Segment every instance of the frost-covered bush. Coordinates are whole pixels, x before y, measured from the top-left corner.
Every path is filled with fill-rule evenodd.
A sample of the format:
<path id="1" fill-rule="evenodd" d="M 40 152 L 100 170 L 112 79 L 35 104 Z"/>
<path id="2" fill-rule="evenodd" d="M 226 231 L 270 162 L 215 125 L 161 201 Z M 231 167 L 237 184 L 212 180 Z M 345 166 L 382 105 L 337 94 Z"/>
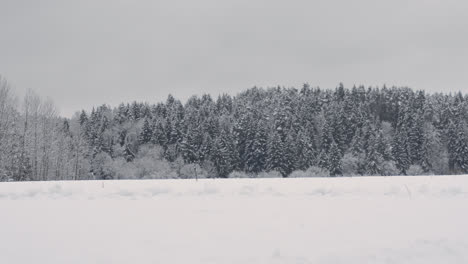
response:
<path id="1" fill-rule="evenodd" d="M 97 154 L 92 163 L 91 166 L 93 173 L 93 178 L 96 179 L 112 179 L 114 176 L 113 161 L 111 157 L 107 153 L 103 152 L 102 152 L 98 154 Z"/>
<path id="2" fill-rule="evenodd" d="M 235 171 L 231 172 L 228 176 L 228 178 L 253 178 L 253 176 L 248 174 L 244 172 L 238 171 Z"/>
<path id="3" fill-rule="evenodd" d="M 434 157 L 436 157 L 431 160 L 432 164 L 432 168 L 431 168 L 434 173 L 438 175 L 442 175 L 447 172 L 450 171 L 448 164 L 449 164 L 449 155 L 446 149 L 438 151 L 438 152 L 437 156 L 434 155 Z"/>
<path id="4" fill-rule="evenodd" d="M 308 169 L 307 169 L 306 173 L 308 174 L 308 177 L 328 177 L 330 176 L 330 172 L 326 169 L 320 167 L 314 166 L 313 166 Z"/>
<path id="5" fill-rule="evenodd" d="M 325 169 L 320 168 L 320 167 L 313 166 L 311 167 L 305 171 L 299 170 L 295 171 L 288 176 L 291 178 L 300 178 L 319 177 L 329 177 L 330 175 L 329 171 Z"/>
<path id="6" fill-rule="evenodd" d="M 171 166 L 171 164 L 163 158 L 161 148 L 157 146 L 147 146 L 145 145 L 140 147 L 138 154 L 132 162 L 128 162 L 123 158 L 118 158 L 113 161 L 110 167 L 111 167 L 110 174 L 116 179 L 158 179 L 177 178 L 178 176 Z"/>
<path id="7" fill-rule="evenodd" d="M 206 178 L 216 178 L 217 176 L 217 172 L 213 162 L 211 161 L 204 161 L 203 163 L 202 161 L 201 167 L 205 173 L 206 174 Z"/>
<path id="8" fill-rule="evenodd" d="M 180 176 L 182 167 L 184 167 L 185 163 L 182 157 L 181 158 L 180 156 L 176 158 L 171 162 L 170 163 L 172 170 L 176 172 L 177 176 L 176 178 L 180 178 L 178 177 Z"/>
<path id="9" fill-rule="evenodd" d="M 136 169 L 136 177 L 139 179 L 158 179 L 177 178 L 177 174 L 172 168 L 170 163 L 163 158 L 163 152 L 160 146 L 141 146 L 137 156 L 134 160 L 133 163 Z"/>
<path id="10" fill-rule="evenodd" d="M 146 172 L 150 172 L 145 174 L 140 174 L 141 179 L 170 179 L 177 178 L 177 173 L 171 168 L 170 163 L 164 160 L 157 160 L 159 161 L 155 161 L 151 167 L 152 168 Z"/>
<path id="11" fill-rule="evenodd" d="M 163 160 L 158 160 L 152 159 L 148 157 L 141 158 L 135 159 L 133 163 L 135 167 L 136 171 L 136 177 L 139 179 L 156 179 L 175 178 L 178 176 L 172 169 L 170 165 L 167 161 Z"/>
<path id="12" fill-rule="evenodd" d="M 257 175 L 258 178 L 282 178 L 282 176 L 280 172 L 276 171 L 271 171 L 267 172 L 262 172 Z"/>
<path id="13" fill-rule="evenodd" d="M 192 178 L 205 178 L 207 177 L 207 173 L 201 168 L 199 164 L 192 163 L 194 164 L 187 164 L 183 165 L 179 172 L 179 178 L 185 179 Z"/>
<path id="14" fill-rule="evenodd" d="M 112 165 L 114 173 L 114 178 L 117 179 L 138 179 L 136 175 L 136 169 L 134 164 L 126 162 L 123 158 L 118 158 L 113 161 L 113 165 Z"/>
<path id="15" fill-rule="evenodd" d="M 425 175 L 428 173 L 424 172 L 424 171 L 421 166 L 417 165 L 411 165 L 409 169 L 407 171 L 407 175 L 411 175 L 416 176 L 421 175 Z"/>
<path id="16" fill-rule="evenodd" d="M 393 161 L 384 161 L 382 164 L 381 172 L 382 176 L 393 176 L 400 175 L 400 172 L 396 166 L 395 162 Z"/>
<path id="17" fill-rule="evenodd" d="M 307 172 L 302 170 L 297 170 L 295 171 L 294 171 L 287 177 L 292 178 L 303 178 L 310 177 L 307 174 Z"/>
<path id="18" fill-rule="evenodd" d="M 342 167 L 342 172 L 343 176 L 355 176 L 359 174 L 358 172 L 360 161 L 359 157 L 350 153 L 346 153 L 348 154 L 345 154 L 341 161 Z"/>

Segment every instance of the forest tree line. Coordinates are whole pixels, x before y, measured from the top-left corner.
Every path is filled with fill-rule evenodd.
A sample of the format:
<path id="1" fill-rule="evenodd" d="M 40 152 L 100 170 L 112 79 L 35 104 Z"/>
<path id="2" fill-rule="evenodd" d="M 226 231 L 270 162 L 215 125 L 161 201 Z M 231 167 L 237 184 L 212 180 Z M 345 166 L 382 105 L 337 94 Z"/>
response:
<path id="1" fill-rule="evenodd" d="M 193 96 L 184 103 L 169 95 L 166 101 L 154 104 L 136 102 L 120 105 L 115 108 L 105 105 L 77 113 L 70 119 L 59 116 L 53 103 L 30 91 L 22 99 L 18 99 L 5 79 L 0 78 L 0 181 L 49 180 L 120 179 L 246 177 L 285 177 L 389 175 L 454 174 L 468 173 L 468 96 L 461 94 L 428 93 L 404 87 L 356 87 L 346 88 L 341 84 L 334 89 L 313 88 L 306 84 L 300 89 L 276 87 L 266 89 L 254 87 L 234 96 L 222 95 L 214 99 L 209 95 Z"/>

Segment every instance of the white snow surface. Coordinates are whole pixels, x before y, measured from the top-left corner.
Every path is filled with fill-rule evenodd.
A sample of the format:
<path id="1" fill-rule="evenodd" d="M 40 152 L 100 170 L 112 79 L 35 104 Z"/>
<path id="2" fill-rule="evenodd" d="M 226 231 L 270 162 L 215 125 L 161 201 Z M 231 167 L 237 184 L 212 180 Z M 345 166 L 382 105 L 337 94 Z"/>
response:
<path id="1" fill-rule="evenodd" d="M 207 263 L 266 263 L 344 263 L 348 264 L 379 263 L 416 263 L 420 264 L 441 263 L 468 263 L 468 176 L 423 176 L 419 177 L 393 177 L 242 179 L 103 181 L 0 183 L 0 263 L 12 264 L 115 263 L 135 264 L 148 263 L 182 263 L 186 264 Z"/>

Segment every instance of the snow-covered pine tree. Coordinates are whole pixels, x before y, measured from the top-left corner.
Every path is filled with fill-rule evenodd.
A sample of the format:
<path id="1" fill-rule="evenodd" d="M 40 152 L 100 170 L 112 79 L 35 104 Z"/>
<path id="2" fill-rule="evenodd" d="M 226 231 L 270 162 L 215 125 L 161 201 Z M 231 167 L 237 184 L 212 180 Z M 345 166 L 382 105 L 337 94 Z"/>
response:
<path id="1" fill-rule="evenodd" d="M 266 166 L 267 154 L 267 141 L 268 141 L 266 129 L 265 129 L 264 125 L 260 124 L 256 129 L 253 138 L 247 142 L 245 154 L 245 170 L 248 172 L 258 173 L 265 170 Z"/>
<path id="2" fill-rule="evenodd" d="M 267 160 L 266 162 L 267 166 L 267 170 L 272 171 L 276 171 L 280 172 L 283 177 L 287 177 L 289 170 L 289 166 L 287 157 L 285 152 L 286 148 L 281 138 L 280 134 L 276 131 L 273 131 L 268 139 L 267 148 Z"/>
<path id="3" fill-rule="evenodd" d="M 468 173 L 468 145 L 467 126 L 465 121 L 460 118 L 460 119 L 457 123 L 456 128 L 455 153 L 455 162 L 456 168 L 459 172 L 464 173 Z"/>
<path id="4" fill-rule="evenodd" d="M 153 134 L 152 128 L 150 124 L 150 121 L 146 118 L 145 118 L 141 132 L 140 132 L 138 140 L 140 145 L 146 144 L 151 142 Z"/>
<path id="5" fill-rule="evenodd" d="M 85 111 L 83 109 L 80 114 L 79 121 L 80 125 L 83 127 L 87 124 L 88 120 L 88 117 Z"/>
<path id="6" fill-rule="evenodd" d="M 200 158 L 200 154 L 199 152 L 201 144 L 203 139 L 197 128 L 189 128 L 186 133 L 181 143 L 180 144 L 180 152 L 185 162 L 185 163 L 189 164 L 198 162 Z"/>
<path id="7" fill-rule="evenodd" d="M 321 140 L 321 150 L 326 151 L 324 152 L 328 153 L 334 140 L 333 134 L 333 130 L 331 126 L 330 127 L 330 122 L 327 120 L 325 120 L 323 124 Z"/>
<path id="8" fill-rule="evenodd" d="M 333 138 L 335 142 L 340 150 L 340 151 L 343 155 L 344 153 L 348 147 L 347 142 L 348 135 L 347 134 L 348 120 L 347 113 L 345 113 L 343 108 L 339 106 L 339 109 L 335 111 L 333 119 L 333 128 L 332 130 Z"/>
<path id="9" fill-rule="evenodd" d="M 375 130 L 371 130 L 368 142 L 368 147 L 366 153 L 365 161 L 364 165 L 365 169 L 367 175 L 381 175 L 382 164 L 383 162 L 383 157 L 382 153 L 379 152 L 379 145 L 378 136 Z"/>
<path id="10" fill-rule="evenodd" d="M 426 173 L 432 171 L 432 165 L 431 154 L 433 154 L 432 145 L 436 139 L 432 139 L 431 141 L 430 137 L 429 132 L 425 132 L 423 140 L 423 142 L 420 155 L 420 163 L 422 168 Z"/>
<path id="11" fill-rule="evenodd" d="M 330 172 L 330 176 L 334 177 L 337 176 L 342 175 L 342 171 L 341 162 L 342 156 L 341 151 L 335 141 L 333 141 L 331 145 L 330 150 L 328 157 L 328 169 Z"/>
<path id="12" fill-rule="evenodd" d="M 128 115 L 128 110 L 124 103 L 120 103 L 117 109 L 116 115 L 115 113 L 114 119 L 117 123 L 121 125 L 122 124 L 127 121 Z"/>
<path id="13" fill-rule="evenodd" d="M 233 142 L 228 132 L 223 129 L 219 137 L 215 140 L 214 145 L 211 152 L 211 158 L 217 171 L 219 177 L 225 178 L 232 172 L 235 167 L 235 156 Z"/>
<path id="14" fill-rule="evenodd" d="M 446 130 L 447 144 L 448 158 L 448 165 L 450 172 L 451 173 L 455 173 L 455 168 L 457 157 L 457 150 L 456 152 L 458 140 L 457 129 L 457 127 L 451 120 Z"/>
<path id="15" fill-rule="evenodd" d="M 408 133 L 408 153 L 411 164 L 416 164 L 421 165 L 421 158 L 422 149 L 424 141 L 424 131 L 423 133 L 424 122 L 422 113 L 413 111 L 413 113 L 406 113 L 412 117 L 407 119 L 411 121 L 407 121 L 409 126 Z"/>
<path id="16" fill-rule="evenodd" d="M 202 135 L 203 137 L 201 145 L 199 151 L 199 158 L 201 162 L 208 160 L 212 159 L 211 158 L 212 151 L 214 147 L 214 145 L 213 141 L 211 137 L 208 133 Z"/>
<path id="17" fill-rule="evenodd" d="M 163 125 L 162 121 L 154 119 L 152 126 L 152 130 L 151 143 L 156 144 L 164 148 L 165 150 L 167 147 L 168 140 L 167 137 L 167 133 L 165 128 Z"/>
<path id="18" fill-rule="evenodd" d="M 410 163 L 410 159 L 408 154 L 407 145 L 407 133 L 405 129 L 401 129 L 400 131 L 397 131 L 395 136 L 393 140 L 392 150 L 393 158 L 395 162 L 397 167 L 403 175 L 406 175 L 406 171 L 408 170 L 411 164 Z"/>
<path id="19" fill-rule="evenodd" d="M 296 142 L 294 143 L 295 149 L 294 157 L 295 157 L 295 169 L 305 170 L 314 165 L 315 165 L 317 155 L 317 151 L 315 146 L 314 141 L 311 137 L 311 133 L 305 129 L 301 129 L 298 134 L 296 138 Z"/>

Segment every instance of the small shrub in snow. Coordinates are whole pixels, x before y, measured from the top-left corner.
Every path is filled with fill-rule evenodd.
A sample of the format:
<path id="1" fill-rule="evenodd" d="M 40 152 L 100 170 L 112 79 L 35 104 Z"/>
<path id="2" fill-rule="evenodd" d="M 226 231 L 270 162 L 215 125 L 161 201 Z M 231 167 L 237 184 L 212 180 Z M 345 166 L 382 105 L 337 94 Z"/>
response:
<path id="1" fill-rule="evenodd" d="M 195 164 L 187 164 L 183 166 L 182 167 L 179 172 L 179 178 L 185 179 L 192 178 L 206 178 L 206 171 L 203 170 L 200 166 L 200 165 L 193 163 Z"/>
<path id="2" fill-rule="evenodd" d="M 281 178 L 283 177 L 280 172 L 276 171 L 271 171 L 267 172 L 262 172 L 257 175 L 258 178 Z"/>
<path id="3" fill-rule="evenodd" d="M 308 177 L 328 177 L 330 176 L 330 172 L 326 169 L 320 168 L 322 167 L 313 166 L 308 169 L 307 168 L 306 174 L 307 172 Z"/>
<path id="4" fill-rule="evenodd" d="M 97 179 L 111 179 L 114 177 L 113 162 L 112 158 L 106 153 L 102 152 L 98 154 L 97 154 L 92 163 L 92 167 L 94 174 L 94 178 Z"/>
<path id="5" fill-rule="evenodd" d="M 438 175 L 442 175 L 446 173 L 446 172 L 450 170 L 449 165 L 448 167 L 449 161 L 449 155 L 446 149 L 437 152 L 437 156 L 434 156 L 434 157 L 431 162 L 432 162 L 432 168 L 431 168 L 434 173 Z"/>
<path id="6" fill-rule="evenodd" d="M 238 171 L 235 171 L 231 172 L 228 176 L 228 178 L 253 178 L 253 176 L 248 174 L 244 172 Z"/>
<path id="7" fill-rule="evenodd" d="M 171 162 L 170 163 L 172 170 L 174 170 L 178 176 L 176 177 L 178 178 L 180 174 L 180 172 L 182 168 L 185 164 L 185 163 L 182 157 L 181 158 L 180 156 L 176 158 Z"/>
<path id="8" fill-rule="evenodd" d="M 424 171 L 421 166 L 417 165 L 411 165 L 409 169 L 407 171 L 407 175 L 411 175 L 416 176 L 421 175 L 425 175 L 428 173 L 424 172 Z"/>
<path id="9" fill-rule="evenodd" d="M 134 164 L 126 162 L 124 158 L 118 158 L 114 160 L 112 165 L 114 173 L 114 178 L 117 179 L 139 179 L 136 175 L 136 168 Z"/>
<path id="10" fill-rule="evenodd" d="M 160 179 L 173 178 L 177 178 L 177 174 L 173 170 L 168 162 L 164 160 L 156 160 L 148 159 L 142 158 L 144 159 L 139 159 L 134 161 L 137 171 L 136 173 L 138 178 L 143 179 Z"/>
<path id="11" fill-rule="evenodd" d="M 113 177 L 116 179 L 154 179 L 177 178 L 175 171 L 171 168 L 170 163 L 163 159 L 162 154 L 162 149 L 157 146 L 142 145 L 138 154 L 132 162 L 128 162 L 123 158 L 116 158 L 111 165 Z"/>
<path id="12" fill-rule="evenodd" d="M 382 164 L 381 172 L 382 176 L 395 176 L 400 174 L 400 173 L 394 161 L 384 161 Z"/>
<path id="13" fill-rule="evenodd" d="M 346 153 L 342 159 L 342 172 L 343 176 L 355 176 L 359 174 L 358 172 L 360 161 L 360 160 L 357 156 L 350 153 Z"/>
<path id="14" fill-rule="evenodd" d="M 303 178 L 310 177 L 307 174 L 307 172 L 302 170 L 297 170 L 293 172 L 287 177 L 292 178 Z"/>
<path id="15" fill-rule="evenodd" d="M 203 163 L 202 161 L 201 167 L 205 173 L 205 177 L 208 178 L 216 178 L 217 176 L 217 172 L 213 162 L 211 161 L 204 161 Z"/>
<path id="16" fill-rule="evenodd" d="M 329 171 L 321 168 L 313 166 L 314 167 L 311 167 L 305 171 L 299 170 L 295 171 L 288 176 L 291 178 L 300 178 L 319 177 L 329 177 L 330 175 Z"/>

